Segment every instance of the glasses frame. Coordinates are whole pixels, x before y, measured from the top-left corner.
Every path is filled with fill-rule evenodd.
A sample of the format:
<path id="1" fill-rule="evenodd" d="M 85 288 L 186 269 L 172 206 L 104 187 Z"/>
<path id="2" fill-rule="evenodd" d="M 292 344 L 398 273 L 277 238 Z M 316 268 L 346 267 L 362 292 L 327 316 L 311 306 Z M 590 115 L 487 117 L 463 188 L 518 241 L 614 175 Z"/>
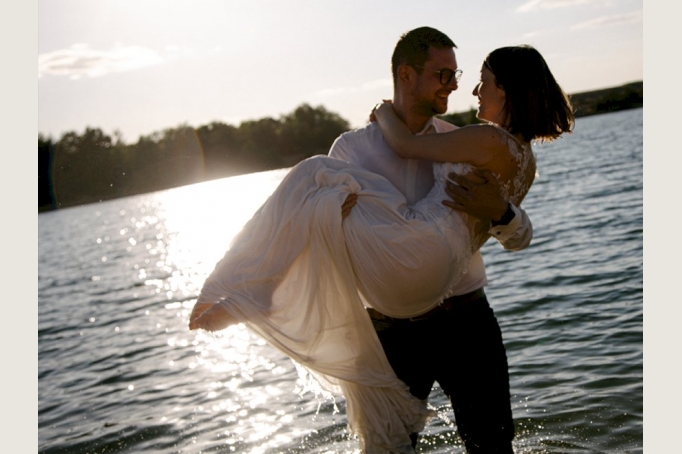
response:
<path id="1" fill-rule="evenodd" d="M 451 82 L 454 77 L 456 83 L 460 83 L 459 82 L 463 73 L 461 69 L 452 70 L 448 68 L 444 68 L 439 70 L 430 69 L 423 66 L 417 65 L 410 65 L 417 68 L 424 69 L 439 74 L 439 81 L 443 86 L 447 85 Z M 449 77 L 444 82 L 444 72 L 451 72 Z"/>

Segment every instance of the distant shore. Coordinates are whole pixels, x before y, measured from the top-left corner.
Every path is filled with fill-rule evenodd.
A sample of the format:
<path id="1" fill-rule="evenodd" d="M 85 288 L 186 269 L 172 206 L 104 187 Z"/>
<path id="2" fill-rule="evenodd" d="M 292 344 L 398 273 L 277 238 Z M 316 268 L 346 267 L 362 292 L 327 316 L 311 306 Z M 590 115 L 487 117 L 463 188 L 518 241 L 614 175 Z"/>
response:
<path id="1" fill-rule="evenodd" d="M 303 104 L 292 112 L 277 119 L 267 118 L 245 122 L 237 126 L 215 123 L 195 128 L 184 125 L 142 137 L 134 144 L 123 144 L 118 137 L 110 137 L 99 129 L 87 127 L 84 133 L 68 132 L 57 140 L 38 134 L 38 177 L 39 212 L 87 204 L 237 175 L 289 167 L 306 158 L 316 154 L 326 154 L 338 135 L 350 129 L 348 121 L 321 106 L 313 107 Z M 581 117 L 643 107 L 643 82 L 639 81 L 620 86 L 569 95 L 577 117 Z M 442 119 L 459 126 L 481 122 L 476 117 L 476 110 L 442 115 Z"/>
<path id="2" fill-rule="evenodd" d="M 569 95 L 572 105 L 573 105 L 576 118 L 617 111 L 643 107 L 643 81 L 638 81 L 615 87 L 592 91 L 577 93 Z M 475 115 L 477 110 L 472 109 L 468 111 L 442 115 L 442 119 L 451 123 L 462 126 L 479 122 Z"/>

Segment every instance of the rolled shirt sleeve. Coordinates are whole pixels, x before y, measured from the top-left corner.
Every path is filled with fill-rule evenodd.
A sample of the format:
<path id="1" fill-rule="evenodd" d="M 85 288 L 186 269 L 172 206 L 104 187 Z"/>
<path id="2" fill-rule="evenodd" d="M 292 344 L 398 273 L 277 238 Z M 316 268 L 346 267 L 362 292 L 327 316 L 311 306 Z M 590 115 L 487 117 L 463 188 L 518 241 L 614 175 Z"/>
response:
<path id="1" fill-rule="evenodd" d="M 527 248 L 531 242 L 533 234 L 533 229 L 532 224 L 526 212 L 521 208 L 511 204 L 511 206 L 515 214 L 512 220 L 506 225 L 495 225 L 487 232 L 495 237 L 506 250 L 517 251 Z"/>

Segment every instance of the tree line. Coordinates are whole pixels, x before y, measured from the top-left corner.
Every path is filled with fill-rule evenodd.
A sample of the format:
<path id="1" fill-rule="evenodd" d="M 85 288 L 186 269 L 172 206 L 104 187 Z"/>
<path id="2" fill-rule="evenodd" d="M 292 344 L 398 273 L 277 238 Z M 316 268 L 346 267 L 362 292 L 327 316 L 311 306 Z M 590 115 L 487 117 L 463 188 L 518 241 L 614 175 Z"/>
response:
<path id="1" fill-rule="evenodd" d="M 321 106 L 315 107 L 303 103 L 293 111 L 276 119 L 270 117 L 242 122 L 239 126 L 216 122 L 196 128 L 185 125 L 140 137 L 136 144 L 124 144 L 118 132 L 112 137 L 97 128 L 86 128 L 83 133 L 67 132 L 57 140 L 38 134 L 38 179 L 39 211 L 62 208 L 175 187 L 228 176 L 293 166 L 302 159 L 318 154 L 327 154 L 334 140 L 342 133 L 351 129 L 348 121 Z M 570 95 L 577 117 L 585 116 L 643 106 L 643 81 L 616 87 Z M 465 112 L 442 115 L 443 120 L 461 126 L 479 122 L 473 109 Z"/>
<path id="2" fill-rule="evenodd" d="M 86 128 L 82 135 L 72 131 L 65 133 L 57 140 L 38 134 L 39 211 L 62 208 L 148 192 L 240 174 L 292 166 L 301 160 L 317 154 L 326 154 L 336 137 L 351 128 L 348 121 L 324 108 L 302 104 L 292 112 L 276 119 L 270 117 L 242 122 L 239 126 L 215 122 L 196 128 L 185 125 L 140 137 L 136 144 L 124 144 L 118 132 L 112 137 L 97 128 Z"/>
<path id="3" fill-rule="evenodd" d="M 576 93 L 570 95 L 570 100 L 574 110 L 575 118 L 583 117 L 629 109 L 643 107 L 643 81 L 638 81 L 619 86 L 598 90 Z M 476 117 L 476 110 L 472 109 L 468 111 L 448 114 L 439 117 L 444 120 L 459 126 L 476 123 L 480 122 Z"/>

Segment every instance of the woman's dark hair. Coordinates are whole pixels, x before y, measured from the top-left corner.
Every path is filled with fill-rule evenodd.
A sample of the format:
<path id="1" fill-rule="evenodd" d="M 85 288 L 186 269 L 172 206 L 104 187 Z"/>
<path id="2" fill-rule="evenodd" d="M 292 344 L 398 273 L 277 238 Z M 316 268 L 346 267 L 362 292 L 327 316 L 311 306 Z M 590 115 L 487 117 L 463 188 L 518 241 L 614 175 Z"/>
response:
<path id="1" fill-rule="evenodd" d="M 568 97 L 557 83 L 541 54 L 534 47 L 526 45 L 499 48 L 490 53 L 483 63 L 495 76 L 497 86 L 505 91 L 504 123 L 512 134 L 521 134 L 526 141 L 537 140 L 548 142 L 558 138 L 563 132 L 571 132 L 575 123 L 572 106 Z"/>
<path id="2" fill-rule="evenodd" d="M 426 61 L 429 57 L 429 51 L 431 47 L 439 49 L 444 48 L 458 48 L 455 44 L 448 36 L 436 29 L 429 27 L 420 27 L 407 32 L 402 35 L 395 46 L 391 61 L 391 66 L 394 82 L 397 80 L 398 67 L 402 64 L 414 66 L 423 66 Z M 416 68 L 417 72 L 421 74 L 422 69 Z"/>

